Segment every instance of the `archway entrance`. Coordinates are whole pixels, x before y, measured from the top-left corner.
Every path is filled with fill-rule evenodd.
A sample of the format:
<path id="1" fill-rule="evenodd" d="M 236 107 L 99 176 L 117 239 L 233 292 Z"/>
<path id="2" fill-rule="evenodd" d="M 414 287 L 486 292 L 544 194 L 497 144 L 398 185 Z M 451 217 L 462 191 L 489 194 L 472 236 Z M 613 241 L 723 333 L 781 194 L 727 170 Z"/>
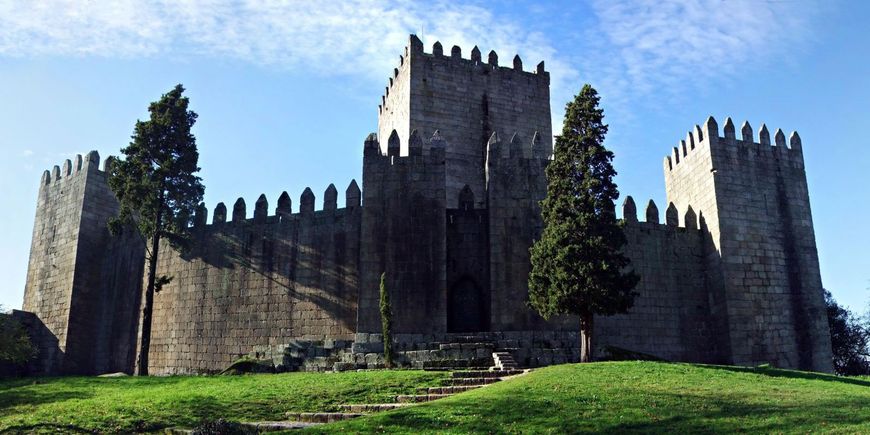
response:
<path id="1" fill-rule="evenodd" d="M 481 291 L 478 285 L 471 279 L 466 277 L 459 280 L 449 289 L 448 296 L 448 313 L 447 326 L 448 332 L 478 332 L 483 330 L 483 299 Z"/>

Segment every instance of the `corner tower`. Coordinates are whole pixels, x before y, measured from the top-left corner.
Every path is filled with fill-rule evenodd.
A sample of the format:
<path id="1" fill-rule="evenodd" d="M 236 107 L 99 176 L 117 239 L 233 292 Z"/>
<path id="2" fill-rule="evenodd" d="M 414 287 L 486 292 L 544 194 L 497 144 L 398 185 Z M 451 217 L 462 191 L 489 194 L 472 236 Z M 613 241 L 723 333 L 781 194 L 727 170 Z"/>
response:
<path id="1" fill-rule="evenodd" d="M 521 59 L 516 55 L 509 67 L 499 66 L 498 54 L 491 50 L 485 63 L 477 46 L 472 49 L 470 59 L 463 58 L 460 47 L 454 46 L 446 56 L 440 43 L 434 43 L 431 55 L 424 52 L 423 43 L 414 35 L 410 35 L 409 43 L 390 77 L 379 107 L 378 136 L 382 141 L 395 131 L 403 146 L 399 155 L 408 155 L 407 143 L 411 132 L 416 130 L 421 137 L 431 137 L 435 131 L 439 130 L 448 146 L 445 153 L 447 207 L 459 208 L 459 194 L 466 185 L 475 193 L 478 208 L 484 208 L 486 200 L 484 167 L 487 142 L 494 131 L 504 134 L 518 133 L 521 137 L 532 138 L 537 131 L 547 152 L 552 151 L 552 135 L 549 87 L 549 73 L 544 70 L 544 62 L 539 63 L 533 72 L 524 71 Z"/>
<path id="2" fill-rule="evenodd" d="M 107 183 L 108 170 L 114 158 L 107 158 L 101 171 L 99 153 L 92 151 L 83 158 L 77 155 L 74 161 L 66 160 L 62 167 L 55 166 L 51 172 L 45 171 L 41 179 L 22 309 L 33 314 L 32 334 L 39 353 L 39 367 L 34 367 L 35 374 L 95 374 L 131 370 L 135 352 L 137 315 L 144 262 L 144 248 L 139 238 L 131 231 L 114 237 L 108 232 L 107 220 L 118 213 L 118 203 Z"/>
<path id="3" fill-rule="evenodd" d="M 702 126 L 696 126 L 663 162 L 668 200 L 682 210 L 692 207 L 697 211 L 708 242 L 705 254 L 707 288 L 710 293 L 711 309 L 719 333 L 718 342 L 724 362 L 741 365 L 769 363 L 782 367 L 831 372 L 831 348 L 800 137 L 793 132 L 788 141 L 781 130 L 775 131 L 773 144 L 767 127 L 762 125 L 756 142 L 751 126 L 744 122 L 739 140 L 733 122 L 727 118 L 722 137 L 716 122 L 711 116 Z"/>

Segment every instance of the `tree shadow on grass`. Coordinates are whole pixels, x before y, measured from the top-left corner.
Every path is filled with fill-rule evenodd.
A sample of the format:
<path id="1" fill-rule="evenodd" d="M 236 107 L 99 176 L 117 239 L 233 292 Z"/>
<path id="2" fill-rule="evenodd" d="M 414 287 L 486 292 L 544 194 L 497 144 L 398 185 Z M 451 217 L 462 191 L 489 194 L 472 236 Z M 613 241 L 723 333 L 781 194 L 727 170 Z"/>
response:
<path id="1" fill-rule="evenodd" d="M 85 433 L 90 434 L 97 433 L 96 431 L 74 425 L 49 423 L 38 423 L 39 424 L 13 426 L 2 430 L 0 430 L 0 434 L 29 434 L 31 433 L 49 431 L 56 433 Z"/>
<path id="2" fill-rule="evenodd" d="M 74 399 L 87 399 L 93 397 L 95 393 L 84 391 L 61 391 L 30 389 L 10 389 L 8 390 L 0 390 L 0 415 L 6 415 L 8 408 L 19 406 L 33 406 L 46 404 Z"/>
<path id="3" fill-rule="evenodd" d="M 652 413 L 665 410 L 643 408 L 650 413 L 650 421 L 625 422 L 595 427 L 594 431 L 606 433 L 722 433 L 741 432 L 764 433 L 809 432 L 829 430 L 837 430 L 857 433 L 861 432 L 860 425 L 868 425 L 867 415 L 854 410 L 865 408 L 866 399 L 862 398 L 827 400 L 803 405 L 773 403 L 757 404 L 740 403 L 726 398 L 720 399 L 682 394 L 656 394 L 664 400 L 688 400 L 685 404 L 698 403 L 684 413 L 655 418 Z"/>
<path id="4" fill-rule="evenodd" d="M 509 389 L 498 395 L 488 394 L 484 397 L 461 396 L 368 417 L 365 426 L 350 426 L 355 429 L 392 432 L 420 432 L 499 433 L 525 432 L 580 433 L 722 433 L 747 431 L 762 433 L 807 432 L 830 430 L 860 432 L 870 425 L 870 411 L 862 413 L 868 399 L 863 394 L 838 396 L 831 398 L 816 398 L 809 389 L 800 397 L 781 402 L 764 399 L 763 393 L 734 391 L 735 395 L 720 395 L 710 392 L 699 394 L 677 389 L 669 391 L 624 392 L 632 397 L 607 397 L 590 391 L 561 397 L 549 395 L 551 384 L 528 389 Z M 840 381 L 836 376 L 774 369 L 769 375 L 773 376 Z M 741 372 L 754 372 L 751 368 L 734 368 Z"/>
<path id="5" fill-rule="evenodd" d="M 870 381 L 858 378 L 839 376 L 830 374 L 814 372 L 809 372 L 776 368 L 760 367 L 725 366 L 717 365 L 697 365 L 705 368 L 743 373 L 749 373 L 763 375 L 767 376 L 811 380 L 818 380 L 832 382 L 837 382 L 861 386 L 870 387 Z"/>

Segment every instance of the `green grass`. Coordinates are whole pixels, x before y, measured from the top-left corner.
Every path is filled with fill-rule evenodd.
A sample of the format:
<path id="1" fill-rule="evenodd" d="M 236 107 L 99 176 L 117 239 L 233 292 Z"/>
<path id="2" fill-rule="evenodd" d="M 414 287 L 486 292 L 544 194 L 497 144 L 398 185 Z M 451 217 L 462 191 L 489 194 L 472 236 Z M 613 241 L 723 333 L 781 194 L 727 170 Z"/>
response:
<path id="1" fill-rule="evenodd" d="M 242 421 L 283 420 L 285 412 L 337 410 L 337 405 L 345 403 L 375 403 L 389 401 L 395 394 L 409 394 L 422 385 L 437 385 L 444 374 L 418 371 L 319 373 L 296 373 L 269 375 L 219 376 L 132 377 L 116 378 L 74 377 L 27 379 L 0 381 L 0 432 L 35 431 L 88 431 L 111 432 L 152 431 L 171 426 L 193 427 L 202 420 L 222 418 Z"/>
<path id="2" fill-rule="evenodd" d="M 350 432 L 431 433 L 559 433 L 596 432 L 619 433 L 731 433 L 805 433 L 809 432 L 870 433 L 870 378 L 846 378 L 795 371 L 645 362 L 617 362 L 549 367 L 494 385 L 433 402 L 312 429 L 316 433 Z M 299 373 L 270 375 L 121 378 L 70 377 L 0 381 L 0 433 L 5 430 L 130 432 L 136 430 L 156 430 L 171 426 L 192 427 L 203 420 L 221 418 L 238 421 L 281 420 L 287 411 L 336 411 L 339 404 L 388 402 L 396 394 L 412 393 L 416 387 L 437 385 L 445 374 L 419 371 L 375 371 L 336 373 Z"/>
<path id="3" fill-rule="evenodd" d="M 465 433 L 568 433 L 591 432 L 616 433 L 725 433 L 738 432 L 761 433 L 870 433 L 870 380 L 782 370 L 642 362 L 617 362 L 579 365 L 575 364 L 544 368 L 512 380 L 433 402 L 313 429 L 312 432 Z"/>

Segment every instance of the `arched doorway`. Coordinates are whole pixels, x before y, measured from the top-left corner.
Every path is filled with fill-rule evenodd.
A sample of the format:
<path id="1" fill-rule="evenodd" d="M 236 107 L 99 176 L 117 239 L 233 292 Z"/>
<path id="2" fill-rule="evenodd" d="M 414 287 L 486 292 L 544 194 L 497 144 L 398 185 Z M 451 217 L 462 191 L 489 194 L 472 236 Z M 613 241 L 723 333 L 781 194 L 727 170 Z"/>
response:
<path id="1" fill-rule="evenodd" d="M 483 300 L 482 293 L 479 286 L 470 278 L 465 277 L 458 280 L 454 285 L 450 287 L 448 294 L 448 313 L 447 326 L 448 332 L 478 332 L 483 330 Z"/>

